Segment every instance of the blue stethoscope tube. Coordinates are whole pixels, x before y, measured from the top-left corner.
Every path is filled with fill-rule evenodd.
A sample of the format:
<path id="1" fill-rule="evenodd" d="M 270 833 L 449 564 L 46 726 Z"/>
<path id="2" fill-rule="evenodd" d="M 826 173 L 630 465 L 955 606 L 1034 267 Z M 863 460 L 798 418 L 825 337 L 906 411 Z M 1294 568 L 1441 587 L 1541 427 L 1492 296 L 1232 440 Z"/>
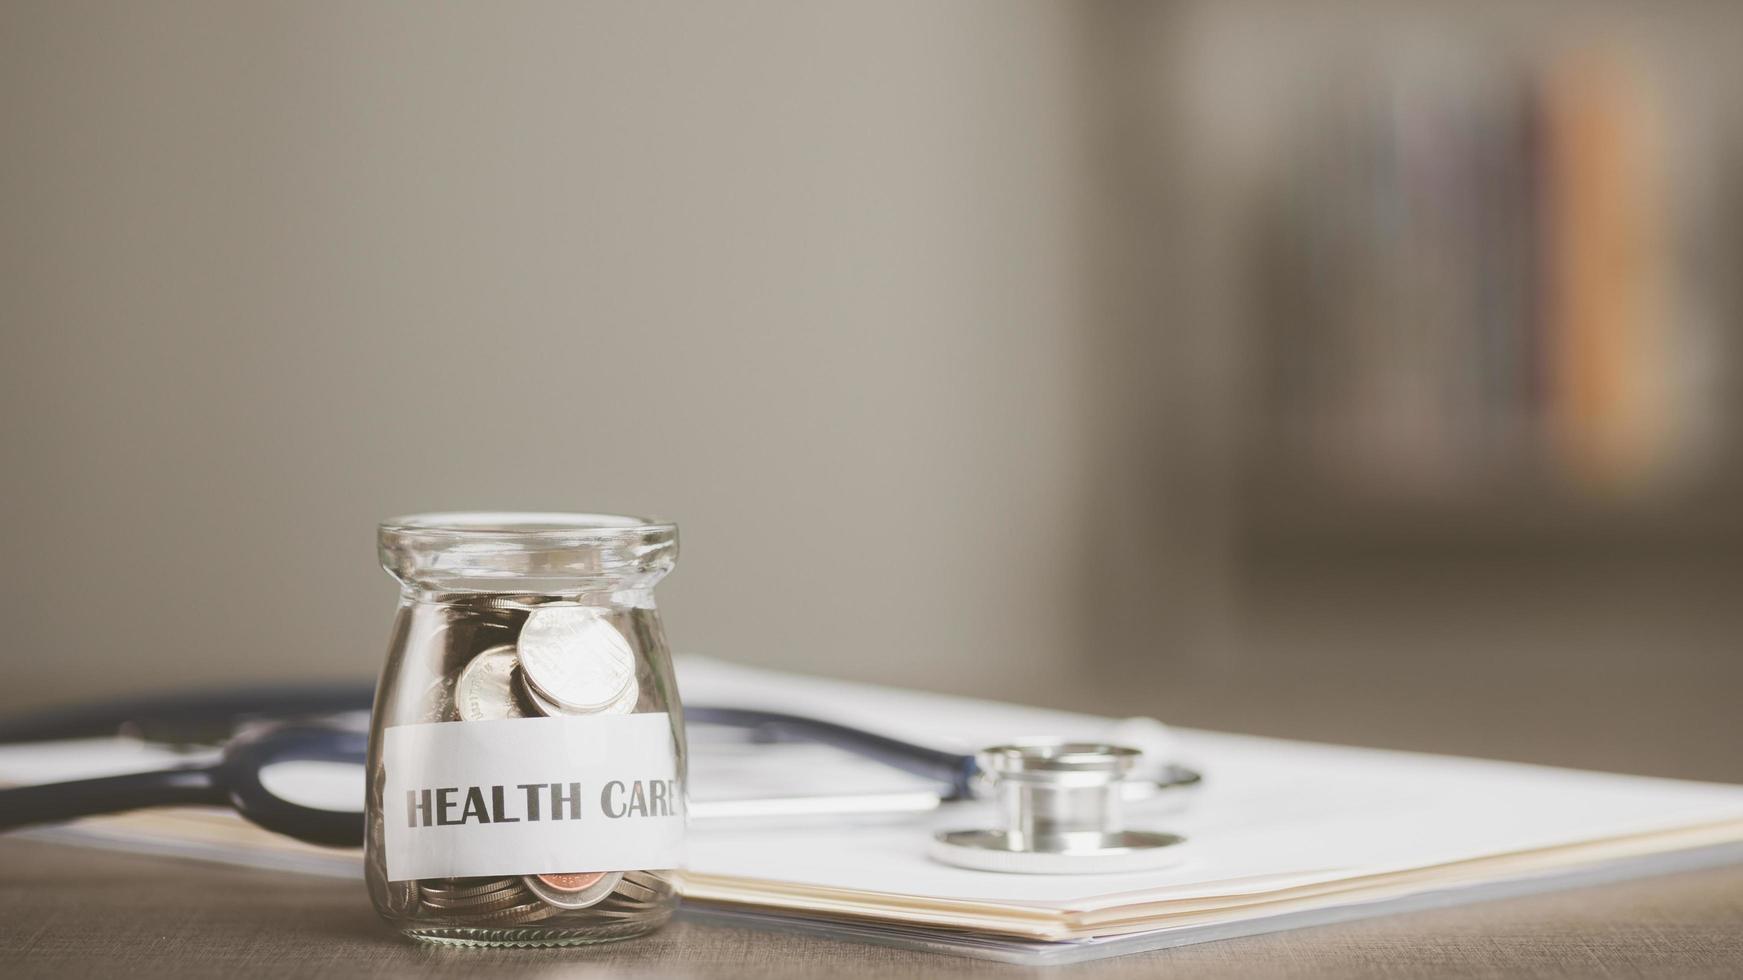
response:
<path id="1" fill-rule="evenodd" d="M 261 771 L 269 765 L 291 761 L 326 761 L 364 765 L 368 740 L 362 732 L 327 725 L 288 723 L 262 727 L 230 739 L 217 763 L 0 790 L 0 830 L 156 806 L 227 805 L 258 826 L 316 844 L 360 847 L 363 841 L 362 813 L 306 807 L 273 795 L 261 782 Z M 321 716 L 369 710 L 374 692 L 360 685 L 258 689 L 134 699 L 60 710 L 0 723 L 0 742 L 24 742 L 102 736 L 159 729 L 192 736 L 231 731 L 248 720 Z M 768 740 L 801 739 L 835 746 L 943 784 L 945 801 L 971 797 L 978 771 L 974 757 L 921 746 L 823 720 L 751 709 L 693 706 L 685 708 L 686 722 L 745 728 Z"/>
<path id="2" fill-rule="evenodd" d="M 364 843 L 361 811 L 337 811 L 304 806 L 275 795 L 262 783 L 262 771 L 271 764 L 293 761 L 321 761 L 363 765 L 367 749 L 367 737 L 360 732 L 315 725 L 285 725 L 243 734 L 227 743 L 218 761 L 214 763 L 0 790 L 0 830 L 64 821 L 78 817 L 161 806 L 210 805 L 233 807 L 244 818 L 266 829 L 320 845 L 355 847 Z"/>

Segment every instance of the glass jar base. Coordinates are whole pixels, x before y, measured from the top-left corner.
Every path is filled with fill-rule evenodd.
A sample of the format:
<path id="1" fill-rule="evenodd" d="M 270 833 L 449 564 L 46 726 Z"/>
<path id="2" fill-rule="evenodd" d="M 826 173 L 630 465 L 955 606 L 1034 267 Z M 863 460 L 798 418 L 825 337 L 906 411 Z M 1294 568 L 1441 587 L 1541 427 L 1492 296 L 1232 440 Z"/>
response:
<path id="1" fill-rule="evenodd" d="M 404 935 L 419 942 L 453 947 L 492 948 L 522 948 L 584 946 L 620 941 L 646 935 L 665 925 L 671 918 L 671 911 L 630 922 L 606 925 L 502 928 L 498 927 L 434 926 L 407 927 L 401 930 Z"/>

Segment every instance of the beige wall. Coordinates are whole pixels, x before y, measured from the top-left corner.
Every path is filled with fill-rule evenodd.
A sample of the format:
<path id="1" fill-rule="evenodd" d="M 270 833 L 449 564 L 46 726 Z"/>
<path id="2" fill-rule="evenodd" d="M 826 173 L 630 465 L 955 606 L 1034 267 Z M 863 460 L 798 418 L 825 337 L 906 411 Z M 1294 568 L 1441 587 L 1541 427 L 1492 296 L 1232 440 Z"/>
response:
<path id="1" fill-rule="evenodd" d="M 374 676 L 394 596 L 372 553 L 375 520 L 428 508 L 579 508 L 661 513 L 683 525 L 685 555 L 663 595 L 676 645 L 762 663 L 994 693 L 1037 688 L 1068 657 L 1082 611 L 1088 373 L 1079 256 L 1085 213 L 1078 11 L 1068 4 L 946 3 L 814 4 L 8 3 L 0 6 L 0 392 L 7 421 L 3 432 L 4 706 L 245 679 Z"/>

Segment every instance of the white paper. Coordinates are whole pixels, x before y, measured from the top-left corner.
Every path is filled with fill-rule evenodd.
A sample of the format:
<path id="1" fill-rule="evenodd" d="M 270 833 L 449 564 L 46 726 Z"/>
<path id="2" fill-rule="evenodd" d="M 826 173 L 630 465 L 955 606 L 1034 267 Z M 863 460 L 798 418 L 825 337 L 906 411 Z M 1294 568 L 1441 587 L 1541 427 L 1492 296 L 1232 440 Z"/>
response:
<path id="1" fill-rule="evenodd" d="M 766 829 L 698 827 L 690 842 L 690 896 L 1053 938 L 1069 938 L 1241 918 L 1291 909 L 1379 899 L 1435 887 L 1581 866 L 1643 854 L 1743 840 L 1743 787 L 1670 780 L 1175 729 L 1172 758 L 1203 770 L 1206 782 L 1184 813 L 1158 813 L 1130 807 L 1127 826 L 1184 833 L 1187 862 L 1163 871 L 1098 875 L 1027 875 L 969 871 L 929 860 L 925 844 L 935 830 L 994 826 L 1000 817 L 988 806 L 958 803 L 907 822 Z M 1107 739 L 1120 723 L 1109 719 L 788 675 L 688 657 L 678 667 L 685 699 L 694 703 L 749 705 L 867 726 L 887 735 L 960 751 L 1030 733 Z"/>
<path id="2" fill-rule="evenodd" d="M 384 734 L 383 824 L 387 873 L 389 880 L 675 868 L 682 864 L 685 821 L 668 714 L 640 713 L 433 723 L 389 727 Z"/>

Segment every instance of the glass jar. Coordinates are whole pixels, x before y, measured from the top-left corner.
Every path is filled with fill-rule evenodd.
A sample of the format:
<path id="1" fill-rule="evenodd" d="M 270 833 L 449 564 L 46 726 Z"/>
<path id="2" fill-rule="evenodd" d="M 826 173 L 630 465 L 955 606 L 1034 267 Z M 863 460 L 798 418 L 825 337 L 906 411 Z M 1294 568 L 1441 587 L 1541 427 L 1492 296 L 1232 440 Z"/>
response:
<path id="1" fill-rule="evenodd" d="M 449 513 L 396 518 L 379 527 L 379 558 L 402 587 L 399 609 L 371 720 L 365 875 L 375 908 L 393 927 L 418 940 L 461 945 L 509 946 L 585 944 L 644 935 L 668 921 L 674 909 L 685 822 L 685 744 L 679 697 L 652 589 L 676 563 L 677 531 L 670 523 L 606 515 Z"/>

